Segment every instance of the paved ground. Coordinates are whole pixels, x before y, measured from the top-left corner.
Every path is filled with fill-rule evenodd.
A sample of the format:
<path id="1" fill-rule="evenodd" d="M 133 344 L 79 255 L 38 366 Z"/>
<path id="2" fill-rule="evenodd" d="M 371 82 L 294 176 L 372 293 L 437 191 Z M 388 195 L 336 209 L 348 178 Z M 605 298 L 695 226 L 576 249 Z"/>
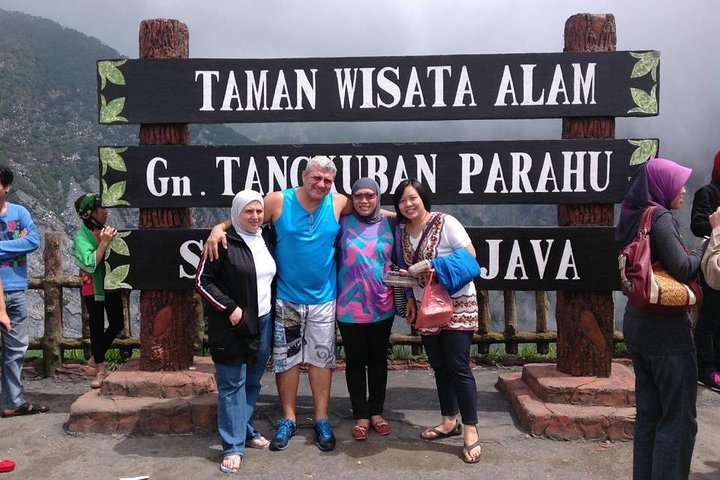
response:
<path id="1" fill-rule="evenodd" d="M 394 429 L 389 437 L 373 435 L 365 442 L 355 442 L 350 435 L 352 421 L 343 372 L 335 373 L 331 417 L 339 443 L 336 452 L 322 453 L 313 445 L 309 418 L 312 413 L 307 379 L 302 377 L 299 404 L 300 431 L 286 452 L 248 450 L 239 478 L 278 479 L 400 479 L 475 478 L 499 480 L 520 479 L 631 479 L 632 443 L 562 442 L 530 437 L 516 427 L 508 404 L 494 387 L 498 374 L 508 370 L 478 367 L 474 370 L 479 390 L 480 435 L 483 442 L 483 460 L 477 465 L 466 465 L 458 457 L 462 443 L 461 436 L 435 443 L 419 439 L 419 433 L 423 427 L 435 424 L 438 418 L 434 380 L 429 370 L 391 371 L 385 413 Z M 52 406 L 52 413 L 35 416 L 0 419 L 0 458 L 12 458 L 19 465 L 14 473 L 0 474 L 0 479 L 114 479 L 147 475 L 151 480 L 172 479 L 188 480 L 226 478 L 218 469 L 220 446 L 216 435 L 144 437 L 93 434 L 67 435 L 62 429 L 72 402 L 89 388 L 87 380 L 78 383 L 47 379 L 27 382 L 28 397 Z M 720 479 L 720 394 L 701 388 L 698 402 L 700 430 L 695 451 L 691 480 Z M 263 380 L 264 390 L 260 399 L 258 424 L 265 434 L 271 433 L 271 421 L 279 412 L 273 378 L 268 373 Z"/>

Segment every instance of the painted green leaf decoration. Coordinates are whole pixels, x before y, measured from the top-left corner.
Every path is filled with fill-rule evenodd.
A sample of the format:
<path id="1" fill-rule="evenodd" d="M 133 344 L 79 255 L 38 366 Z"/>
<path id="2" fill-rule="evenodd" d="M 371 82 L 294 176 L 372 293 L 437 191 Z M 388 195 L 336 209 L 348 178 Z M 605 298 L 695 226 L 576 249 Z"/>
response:
<path id="1" fill-rule="evenodd" d="M 122 181 L 118 182 L 107 187 L 103 179 L 103 206 L 131 205 L 126 201 L 121 199 L 125 192 L 127 181 Z"/>
<path id="2" fill-rule="evenodd" d="M 100 123 L 127 122 L 125 117 L 120 116 L 125 104 L 125 97 L 120 97 L 113 100 L 108 103 L 103 95 L 101 95 L 100 118 Z"/>
<path id="3" fill-rule="evenodd" d="M 126 242 L 121 238 L 115 236 L 109 245 L 111 251 L 120 255 L 126 256 L 130 256 L 129 248 Z"/>
<path id="4" fill-rule="evenodd" d="M 118 85 L 125 85 L 125 79 L 119 67 L 126 63 L 127 60 L 123 60 L 119 61 L 102 61 L 98 63 L 98 71 L 101 81 L 101 90 L 103 90 L 108 82 Z"/>
<path id="5" fill-rule="evenodd" d="M 106 289 L 110 289 L 111 290 L 121 288 L 133 288 L 128 284 L 124 283 L 124 281 L 128 276 L 130 265 L 119 265 L 113 271 L 108 262 L 105 262 L 106 273 L 104 285 Z"/>
<path id="6" fill-rule="evenodd" d="M 631 78 L 638 78 L 650 73 L 654 81 L 656 78 L 656 72 L 660 58 L 659 52 L 649 52 L 637 53 L 631 52 L 630 54 L 635 58 L 639 59 L 634 66 L 631 74 Z"/>
<path id="7" fill-rule="evenodd" d="M 127 171 L 125 163 L 121 155 L 120 154 L 126 151 L 127 147 L 118 148 L 108 147 L 100 147 L 100 159 L 102 167 L 102 175 L 105 175 L 108 167 L 116 171 L 125 172 Z"/>
<path id="8" fill-rule="evenodd" d="M 628 113 L 644 113 L 653 114 L 657 113 L 657 101 L 655 97 L 656 88 L 654 86 L 650 94 L 641 89 L 635 88 L 631 88 L 631 95 L 634 101 L 637 106 L 629 110 Z"/>
<path id="9" fill-rule="evenodd" d="M 629 140 L 627 141 L 631 144 L 638 147 L 634 151 L 630 160 L 630 165 L 637 165 L 642 163 L 651 158 L 654 158 L 657 154 L 658 148 L 658 144 L 657 140 L 648 139 L 639 141 Z"/>

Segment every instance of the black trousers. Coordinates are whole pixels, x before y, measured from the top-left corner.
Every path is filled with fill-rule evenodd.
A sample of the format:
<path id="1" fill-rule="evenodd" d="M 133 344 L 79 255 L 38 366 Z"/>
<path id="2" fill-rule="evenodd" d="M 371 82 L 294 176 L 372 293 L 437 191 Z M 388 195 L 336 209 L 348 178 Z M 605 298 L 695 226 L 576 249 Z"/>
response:
<path id="1" fill-rule="evenodd" d="M 104 363 L 105 359 L 105 355 L 115 339 L 122 330 L 123 326 L 123 308 L 121 291 L 105 291 L 105 301 L 96 301 L 93 296 L 85 296 L 83 297 L 89 316 L 89 322 L 91 346 L 91 352 L 96 363 Z M 107 313 L 109 327 L 105 330 L 105 313 Z"/>
<path id="2" fill-rule="evenodd" d="M 474 425 L 478 424 L 477 405 L 477 386 L 469 362 L 470 347 L 473 334 L 473 331 L 443 330 L 435 335 L 423 335 L 422 340 L 430 364 L 434 371 L 441 412 L 442 416 L 452 416 L 460 413 L 464 425 Z"/>
<path id="3" fill-rule="evenodd" d="M 387 379 L 387 361 L 389 338 L 394 317 L 367 324 L 357 324 L 342 322 L 338 322 L 339 329 L 342 337 L 346 359 L 346 366 L 345 375 L 353 413 L 354 419 L 369 419 L 374 415 L 382 415 L 386 393 Z"/>
<path id="4" fill-rule="evenodd" d="M 694 336 L 697 351 L 698 371 L 700 376 L 712 374 L 712 372 L 720 370 L 720 292 L 712 289 L 703 282 L 703 295 L 704 299 L 698 317 L 695 329 Z"/>

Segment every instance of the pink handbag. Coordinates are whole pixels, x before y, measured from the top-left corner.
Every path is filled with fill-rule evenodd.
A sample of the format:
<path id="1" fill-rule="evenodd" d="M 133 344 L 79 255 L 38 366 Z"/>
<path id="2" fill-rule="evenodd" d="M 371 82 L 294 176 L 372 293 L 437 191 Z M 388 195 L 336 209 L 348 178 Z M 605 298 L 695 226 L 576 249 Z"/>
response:
<path id="1" fill-rule="evenodd" d="M 419 329 L 436 328 L 442 328 L 448 325 L 452 317 L 453 311 L 452 300 L 447 290 L 435 277 L 435 272 L 431 271 L 424 290 L 421 303 L 418 310 L 415 328 Z"/>

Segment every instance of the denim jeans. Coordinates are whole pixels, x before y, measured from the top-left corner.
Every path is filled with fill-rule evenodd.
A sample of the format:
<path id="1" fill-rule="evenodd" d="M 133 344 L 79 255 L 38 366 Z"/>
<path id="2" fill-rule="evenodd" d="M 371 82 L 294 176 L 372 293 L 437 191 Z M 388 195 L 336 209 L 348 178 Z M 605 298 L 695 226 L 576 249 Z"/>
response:
<path id="1" fill-rule="evenodd" d="M 26 295 L 25 290 L 4 292 L 7 313 L 11 322 L 11 331 L 7 332 L 2 329 L 1 378 L 1 405 L 2 409 L 18 407 L 24 403 L 24 391 L 21 378 L 24 356 L 29 344 L 29 332 Z"/>
<path id="2" fill-rule="evenodd" d="M 469 355 L 473 331 L 443 330 L 437 335 L 423 335 L 422 340 L 430 364 L 435 372 L 436 384 L 442 416 L 451 416 L 460 413 L 464 425 L 476 425 L 478 421 L 477 410 L 477 390 L 476 383 L 469 364 Z"/>
<path id="3" fill-rule="evenodd" d="M 224 456 L 235 454 L 243 455 L 245 450 L 247 423 L 248 419 L 247 412 L 246 387 L 246 364 L 235 364 L 235 365 L 215 363 L 215 371 L 218 390 L 217 417 L 218 432 L 222 442 Z"/>
<path id="4" fill-rule="evenodd" d="M 633 469 L 633 480 L 679 480 L 688 478 L 697 429 L 696 412 L 697 380 L 697 367 L 695 351 L 682 354 L 668 355 L 653 355 L 631 352 L 636 381 L 636 411 Z"/>
<path id="5" fill-rule="evenodd" d="M 247 415 L 247 430 L 246 437 L 248 440 L 254 438 L 259 437 L 260 433 L 253 428 L 252 419 L 261 387 L 260 381 L 266 369 L 271 350 L 271 343 L 273 336 L 273 324 L 270 313 L 259 317 L 258 322 L 260 341 L 259 353 L 257 363 L 247 365 L 246 395 Z"/>

